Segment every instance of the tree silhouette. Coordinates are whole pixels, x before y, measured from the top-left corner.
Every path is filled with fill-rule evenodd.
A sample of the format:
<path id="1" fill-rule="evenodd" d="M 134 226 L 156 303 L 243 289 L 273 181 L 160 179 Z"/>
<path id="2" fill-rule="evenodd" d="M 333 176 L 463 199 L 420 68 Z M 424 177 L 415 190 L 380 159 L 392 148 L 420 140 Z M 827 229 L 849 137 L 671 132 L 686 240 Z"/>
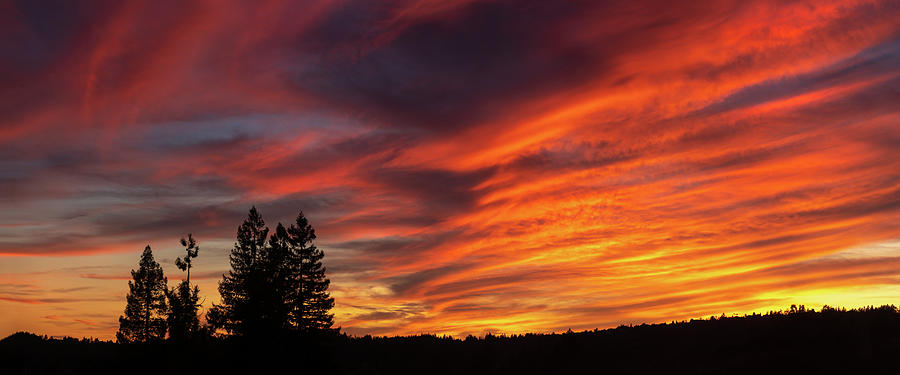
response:
<path id="1" fill-rule="evenodd" d="M 323 251 L 317 248 L 313 243 L 316 237 L 315 231 L 301 211 L 296 220 L 287 230 L 290 245 L 294 261 L 292 265 L 299 276 L 298 278 L 297 298 L 293 300 L 292 322 L 301 331 L 330 329 L 333 324 L 333 314 L 328 313 L 334 307 L 334 300 L 327 291 L 331 281 L 325 277 L 325 268 L 321 261 L 324 256 Z"/>
<path id="2" fill-rule="evenodd" d="M 266 284 L 263 270 L 266 248 L 266 241 L 269 230 L 255 207 L 251 207 L 247 218 L 237 229 L 237 240 L 230 255 L 231 270 L 223 276 L 218 288 L 221 296 L 221 304 L 213 305 L 207 316 L 207 320 L 214 329 L 222 328 L 230 333 L 243 336 L 252 335 L 268 331 L 263 327 L 269 319 L 263 315 L 266 311 Z"/>
<path id="3" fill-rule="evenodd" d="M 190 270 L 192 266 L 192 259 L 198 257 L 199 247 L 190 233 L 187 238 L 181 238 L 180 243 L 185 246 L 186 255 L 182 258 L 176 258 L 176 266 L 183 271 L 187 271 L 187 279 L 179 283 L 177 287 L 167 291 L 168 307 L 168 314 L 167 321 L 170 339 L 178 341 L 192 338 L 199 330 L 199 319 L 197 313 L 199 309 L 199 289 L 196 285 L 191 289 L 190 280 Z"/>
<path id="4" fill-rule="evenodd" d="M 325 269 L 321 263 L 324 253 L 314 245 L 315 231 L 301 212 L 294 223 L 286 229 L 280 222 L 270 239 L 267 254 L 267 275 L 269 275 L 269 283 L 279 300 L 274 302 L 275 312 L 283 321 L 288 328 L 301 331 L 322 330 L 330 328 L 333 323 L 333 316 L 329 312 L 334 303 L 327 291 L 330 282 L 325 276 Z"/>
<path id="5" fill-rule="evenodd" d="M 299 267 L 294 266 L 300 261 L 293 249 L 287 231 L 282 224 L 278 223 L 277 227 L 270 237 L 265 254 L 264 270 L 269 291 L 266 295 L 266 306 L 268 310 L 268 314 L 277 324 L 279 329 L 284 330 L 291 328 L 294 303 L 299 297 L 298 288 L 300 280 Z"/>
<path id="6" fill-rule="evenodd" d="M 804 313 L 791 313 L 789 309 L 767 313 L 655 324 L 623 325 L 616 328 L 578 332 L 472 336 L 456 338 L 426 334 L 411 336 L 388 336 L 310 335 L 267 343 L 253 342 L 251 347 L 240 340 L 211 340 L 195 342 L 186 352 L 181 346 L 121 346 L 100 340 L 42 336 L 21 332 L 0 339 L 0 374 L 115 373 L 194 373 L 417 374 L 507 373 L 520 375 L 558 373 L 590 374 L 611 373 L 644 374 L 724 374 L 739 373 L 888 374 L 897 373 L 897 352 L 900 348 L 900 311 L 893 305 L 852 309 L 825 307 L 819 312 L 807 307 Z"/>
<path id="7" fill-rule="evenodd" d="M 187 282 L 190 283 L 190 270 L 192 267 L 192 259 L 198 256 L 199 247 L 194 239 L 193 240 L 192 234 L 188 234 L 187 241 L 185 238 L 181 238 L 180 242 L 182 246 L 186 246 L 186 255 L 182 258 L 176 258 L 175 264 L 179 269 L 183 271 L 187 270 Z"/>
<path id="8" fill-rule="evenodd" d="M 162 268 L 154 259 L 149 244 L 144 250 L 139 263 L 139 269 L 131 271 L 133 280 L 128 282 L 129 292 L 126 298 L 127 303 L 124 313 L 119 319 L 120 326 L 116 336 L 118 341 L 122 343 L 143 343 L 164 339 L 166 331 L 166 301 L 167 281 L 163 274 Z"/>
<path id="9" fill-rule="evenodd" d="M 199 298 L 199 288 L 195 285 L 192 289 L 185 279 L 177 285 L 177 287 L 166 292 L 168 303 L 168 315 L 166 321 L 168 326 L 169 336 L 170 340 L 179 341 L 188 340 L 196 335 L 200 331 L 199 320 L 197 313 L 200 307 Z"/>
<path id="10" fill-rule="evenodd" d="M 250 210 L 248 217 L 238 229 L 237 240 L 230 257 L 232 269 L 218 285 L 223 304 L 213 306 L 207 316 L 207 321 L 215 328 L 222 328 L 235 335 L 269 337 L 282 334 L 290 330 L 300 331 L 327 330 L 333 325 L 333 315 L 328 313 L 335 303 L 327 291 L 329 284 L 321 260 L 325 254 L 313 244 L 315 232 L 301 212 L 294 223 L 286 229 L 280 222 L 266 242 L 269 231 L 255 207 Z"/>

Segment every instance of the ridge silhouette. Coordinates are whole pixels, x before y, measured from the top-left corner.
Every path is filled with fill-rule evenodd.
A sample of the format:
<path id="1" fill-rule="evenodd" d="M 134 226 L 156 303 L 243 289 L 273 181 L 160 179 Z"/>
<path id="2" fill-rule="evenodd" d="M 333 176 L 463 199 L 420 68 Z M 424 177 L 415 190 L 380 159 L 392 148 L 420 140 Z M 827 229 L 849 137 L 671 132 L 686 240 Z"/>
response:
<path id="1" fill-rule="evenodd" d="M 900 311 L 893 305 L 846 310 L 827 307 L 816 311 L 800 306 L 770 313 L 656 324 L 645 324 L 607 329 L 557 334 L 489 335 L 462 339 L 429 335 L 398 337 L 352 337 L 345 334 L 309 334 L 251 344 L 234 336 L 211 339 L 191 344 L 188 359 L 181 352 L 185 346 L 169 342 L 157 342 L 144 345 L 124 345 L 88 339 L 55 339 L 19 332 L 0 341 L 0 374 L 30 373 L 97 372 L 135 373 L 134 363 L 142 363 L 142 373 L 262 373 L 278 370 L 293 373 L 366 374 L 520 374 L 717 373 L 895 373 L 900 342 Z"/>

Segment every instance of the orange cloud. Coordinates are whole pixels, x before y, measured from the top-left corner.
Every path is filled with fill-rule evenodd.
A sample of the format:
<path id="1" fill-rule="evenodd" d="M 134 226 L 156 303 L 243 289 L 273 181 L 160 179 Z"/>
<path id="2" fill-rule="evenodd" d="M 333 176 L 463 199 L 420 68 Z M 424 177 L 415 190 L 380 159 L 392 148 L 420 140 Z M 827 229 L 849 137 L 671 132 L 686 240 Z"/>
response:
<path id="1" fill-rule="evenodd" d="M 212 304 L 234 232 L 250 205 L 256 205 L 270 224 L 291 220 L 301 208 L 316 227 L 335 295 L 337 324 L 352 334 L 463 334 L 581 329 L 781 308 L 792 303 L 850 305 L 891 303 L 900 295 L 895 247 L 900 234 L 900 115 L 898 109 L 900 13 L 891 1 L 860 0 L 801 3 L 724 1 L 687 6 L 655 1 L 587 3 L 464 1 L 199 3 L 176 9 L 154 2 L 71 4 L 65 10 L 14 4 L 0 12 L 0 73 L 0 314 L 26 309 L 26 317 L 0 326 L 0 334 L 23 329 L 72 329 L 63 333 L 112 338 L 136 252 L 149 242 L 173 281 L 182 275 L 170 267 L 178 238 L 188 232 L 200 239 L 203 268 L 191 274 Z"/>

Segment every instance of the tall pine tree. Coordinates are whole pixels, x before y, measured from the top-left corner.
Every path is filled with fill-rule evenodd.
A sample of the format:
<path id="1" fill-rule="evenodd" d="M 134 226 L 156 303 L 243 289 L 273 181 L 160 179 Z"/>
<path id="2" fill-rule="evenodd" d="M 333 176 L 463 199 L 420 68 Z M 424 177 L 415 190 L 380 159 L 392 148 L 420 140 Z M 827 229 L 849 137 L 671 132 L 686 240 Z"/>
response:
<path id="1" fill-rule="evenodd" d="M 224 275 L 218 287 L 221 297 L 221 304 L 213 305 L 206 318 L 214 329 L 221 328 L 232 334 L 244 336 L 266 335 L 270 330 L 267 304 L 269 304 L 266 294 L 269 292 L 264 268 L 267 249 L 266 242 L 269 230 L 256 208 L 252 206 L 247 217 L 237 230 L 237 240 L 230 255 L 231 271 Z"/>
<path id="2" fill-rule="evenodd" d="M 198 314 L 199 306 L 199 289 L 196 285 L 191 289 L 190 280 L 190 270 L 192 266 L 192 259 L 198 257 L 199 249 L 196 241 L 190 233 L 187 238 L 181 238 L 180 243 L 185 247 L 186 255 L 182 258 L 176 258 L 176 266 L 183 271 L 187 271 L 187 279 L 178 284 L 175 288 L 167 291 L 168 307 L 168 314 L 167 321 L 170 340 L 178 341 L 190 339 L 200 331 Z"/>
<path id="3" fill-rule="evenodd" d="M 329 330 L 333 324 L 333 314 L 329 313 L 334 305 L 334 300 L 327 291 L 331 281 L 325 277 L 325 268 L 321 262 L 325 254 L 312 243 L 316 238 L 315 231 L 301 211 L 296 220 L 287 230 L 293 257 L 292 267 L 297 274 L 296 298 L 293 299 L 291 319 L 294 326 L 301 331 Z"/>
<path id="4" fill-rule="evenodd" d="M 298 298 L 297 289 L 299 278 L 298 268 L 293 266 L 298 260 L 292 246 L 287 229 L 279 222 L 271 236 L 266 250 L 265 269 L 268 284 L 270 289 L 268 306 L 273 319 L 279 322 L 278 326 L 283 331 L 291 328 L 292 320 L 293 302 Z"/>
<path id="5" fill-rule="evenodd" d="M 166 301 L 167 281 L 163 274 L 162 268 L 154 259 L 149 244 L 144 250 L 140 260 L 139 269 L 131 271 L 133 280 L 128 282 L 129 292 L 126 298 L 127 303 L 123 316 L 119 317 L 120 327 L 116 336 L 119 343 L 142 343 L 161 340 L 165 337 L 167 327 L 166 322 Z"/>
<path id="6" fill-rule="evenodd" d="M 273 311 L 282 323 L 282 327 L 302 332 L 327 330 L 333 325 L 333 314 L 328 314 L 334 303 L 327 290 L 330 282 L 325 276 L 325 269 L 321 262 L 324 255 L 312 242 L 316 238 L 315 231 L 301 212 L 294 223 L 286 229 L 280 222 L 271 237 L 267 249 L 267 269 L 268 281 L 275 298 L 272 303 Z"/>

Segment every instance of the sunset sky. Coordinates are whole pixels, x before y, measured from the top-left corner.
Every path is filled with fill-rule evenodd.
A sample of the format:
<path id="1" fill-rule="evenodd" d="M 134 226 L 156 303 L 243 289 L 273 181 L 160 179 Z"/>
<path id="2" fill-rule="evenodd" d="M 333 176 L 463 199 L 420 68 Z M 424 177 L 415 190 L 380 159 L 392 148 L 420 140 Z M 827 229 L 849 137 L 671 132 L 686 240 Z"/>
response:
<path id="1" fill-rule="evenodd" d="M 254 204 L 270 226 L 291 221 L 302 210 L 316 229 L 335 302 L 335 325 L 353 335 L 469 334 L 565 331 L 783 309 L 792 304 L 846 306 L 900 304 L 900 1 L 444 1 L 0 1 L 0 338 L 22 329 L 41 334 L 114 338 L 132 269 L 148 243 L 173 286 L 185 276 L 173 263 L 184 252 L 177 240 L 191 232 L 201 245 L 191 279 L 198 281 L 205 309 L 220 299 L 215 285 L 227 269 L 236 229 Z"/>

